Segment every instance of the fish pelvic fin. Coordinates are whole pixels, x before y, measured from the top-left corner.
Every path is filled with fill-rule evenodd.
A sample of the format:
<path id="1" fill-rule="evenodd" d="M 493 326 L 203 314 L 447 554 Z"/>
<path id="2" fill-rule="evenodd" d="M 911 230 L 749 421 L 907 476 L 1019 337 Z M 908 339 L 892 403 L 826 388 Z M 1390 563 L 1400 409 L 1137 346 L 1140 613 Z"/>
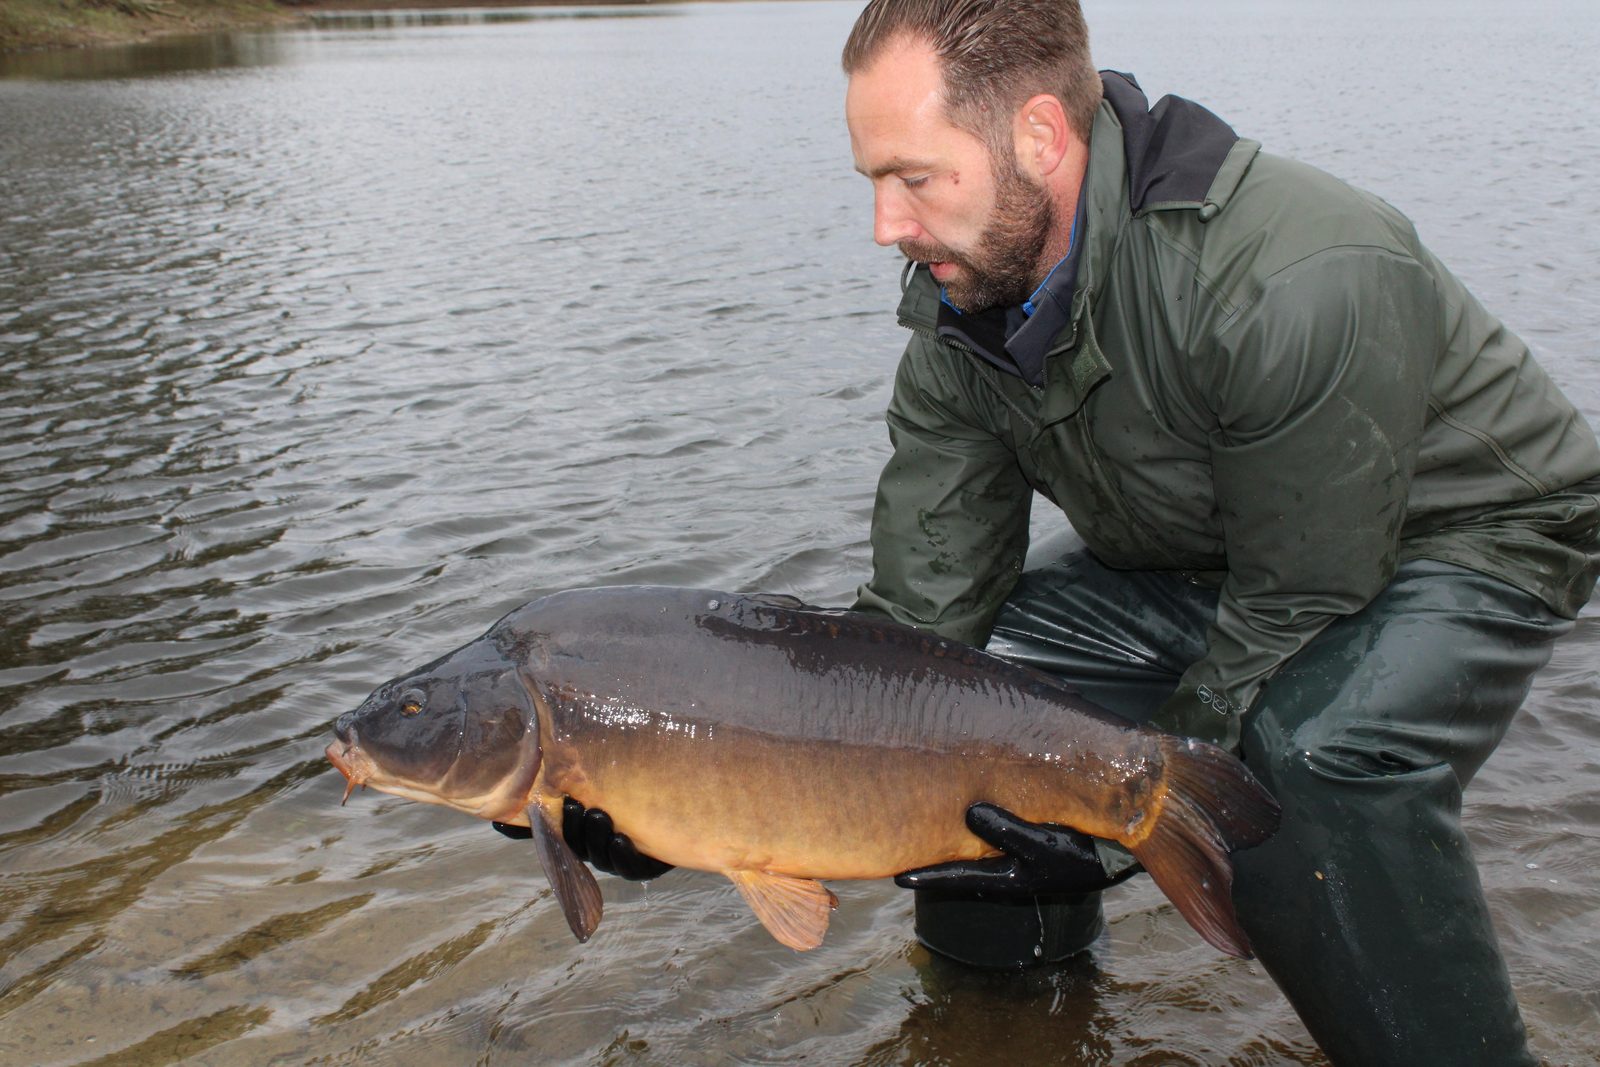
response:
<path id="1" fill-rule="evenodd" d="M 723 872 L 734 884 L 768 932 L 781 943 L 795 950 L 804 951 L 818 947 L 822 942 L 828 926 L 831 912 L 837 905 L 837 897 L 818 881 L 750 870 L 729 870 Z"/>
<path id="2" fill-rule="evenodd" d="M 1236 758 L 1218 747 L 1169 734 L 1158 739 L 1165 769 L 1165 796 L 1152 824 L 1142 837 L 1125 843 L 1190 925 L 1210 944 L 1229 955 L 1250 959 L 1253 954 L 1248 939 L 1238 922 L 1232 899 L 1233 867 L 1229 853 L 1264 842 L 1279 826 L 1279 804 Z"/>
<path id="3" fill-rule="evenodd" d="M 580 943 L 587 941 L 599 924 L 603 908 L 601 891 L 592 873 L 566 843 L 561 834 L 559 816 L 552 816 L 543 804 L 534 804 L 528 810 L 530 827 L 540 862 L 570 928 Z"/>

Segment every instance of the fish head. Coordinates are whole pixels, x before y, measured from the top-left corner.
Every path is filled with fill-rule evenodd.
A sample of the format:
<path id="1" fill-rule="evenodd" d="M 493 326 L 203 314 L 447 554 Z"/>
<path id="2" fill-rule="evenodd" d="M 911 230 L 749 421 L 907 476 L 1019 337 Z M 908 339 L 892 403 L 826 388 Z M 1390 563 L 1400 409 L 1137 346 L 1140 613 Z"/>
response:
<path id="1" fill-rule="evenodd" d="M 377 688 L 359 707 L 338 717 L 334 725 L 335 740 L 326 747 L 327 757 L 347 778 L 346 798 L 357 785 L 368 785 L 387 793 L 447 806 L 487 819 L 521 819 L 539 767 L 538 729 L 533 703 L 513 661 L 495 643 L 482 639 Z"/>

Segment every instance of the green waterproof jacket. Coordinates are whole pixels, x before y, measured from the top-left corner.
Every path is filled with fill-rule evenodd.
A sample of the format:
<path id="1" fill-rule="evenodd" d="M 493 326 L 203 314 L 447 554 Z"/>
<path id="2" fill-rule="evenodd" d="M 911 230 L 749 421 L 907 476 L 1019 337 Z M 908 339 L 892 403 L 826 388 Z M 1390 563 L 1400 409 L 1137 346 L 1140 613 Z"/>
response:
<path id="1" fill-rule="evenodd" d="M 1600 565 L 1600 457 L 1594 432 L 1514 337 L 1423 247 L 1410 223 L 1392 207 L 1313 168 L 1264 153 L 1197 105 L 1169 96 L 1151 111 L 1133 79 L 1107 73 L 1074 237 L 1071 291 L 1055 294 L 1059 324 L 1036 375 L 1019 371 L 996 338 L 948 305 L 924 267 L 909 270 L 898 317 L 911 331 L 887 416 L 894 452 L 880 479 L 872 528 L 873 572 L 855 606 L 980 646 L 1022 569 L 1034 492 L 1058 505 L 1098 559 L 1113 567 L 1181 572 L 1221 588 L 1206 657 L 1190 666 L 1155 725 L 1233 745 L 1240 715 L 1275 671 L 1334 619 L 1360 610 L 1387 584 L 1400 562 L 1424 556 L 1485 572 L 1531 593 L 1569 618 L 1588 600 Z"/>

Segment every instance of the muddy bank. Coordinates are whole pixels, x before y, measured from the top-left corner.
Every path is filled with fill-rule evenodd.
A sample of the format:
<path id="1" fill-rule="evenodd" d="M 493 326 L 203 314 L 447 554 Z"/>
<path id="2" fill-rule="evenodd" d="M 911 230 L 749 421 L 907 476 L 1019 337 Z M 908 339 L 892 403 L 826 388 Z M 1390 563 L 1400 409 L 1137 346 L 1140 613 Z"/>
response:
<path id="1" fill-rule="evenodd" d="M 124 43 L 175 33 L 194 33 L 291 23 L 303 17 L 298 8 L 271 0 L 8 0 L 0 6 L 0 52 Z"/>

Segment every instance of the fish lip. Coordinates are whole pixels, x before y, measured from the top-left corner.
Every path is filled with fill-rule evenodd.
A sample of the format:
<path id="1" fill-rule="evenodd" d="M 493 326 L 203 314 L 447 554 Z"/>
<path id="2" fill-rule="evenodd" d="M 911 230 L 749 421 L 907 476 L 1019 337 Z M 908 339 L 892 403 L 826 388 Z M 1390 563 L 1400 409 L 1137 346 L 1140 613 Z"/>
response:
<path id="1" fill-rule="evenodd" d="M 328 761 L 346 778 L 347 784 L 341 803 L 341 807 L 357 786 L 364 786 L 376 770 L 375 764 L 360 747 L 356 733 L 352 727 L 347 738 L 341 737 L 329 743 L 324 750 Z"/>

